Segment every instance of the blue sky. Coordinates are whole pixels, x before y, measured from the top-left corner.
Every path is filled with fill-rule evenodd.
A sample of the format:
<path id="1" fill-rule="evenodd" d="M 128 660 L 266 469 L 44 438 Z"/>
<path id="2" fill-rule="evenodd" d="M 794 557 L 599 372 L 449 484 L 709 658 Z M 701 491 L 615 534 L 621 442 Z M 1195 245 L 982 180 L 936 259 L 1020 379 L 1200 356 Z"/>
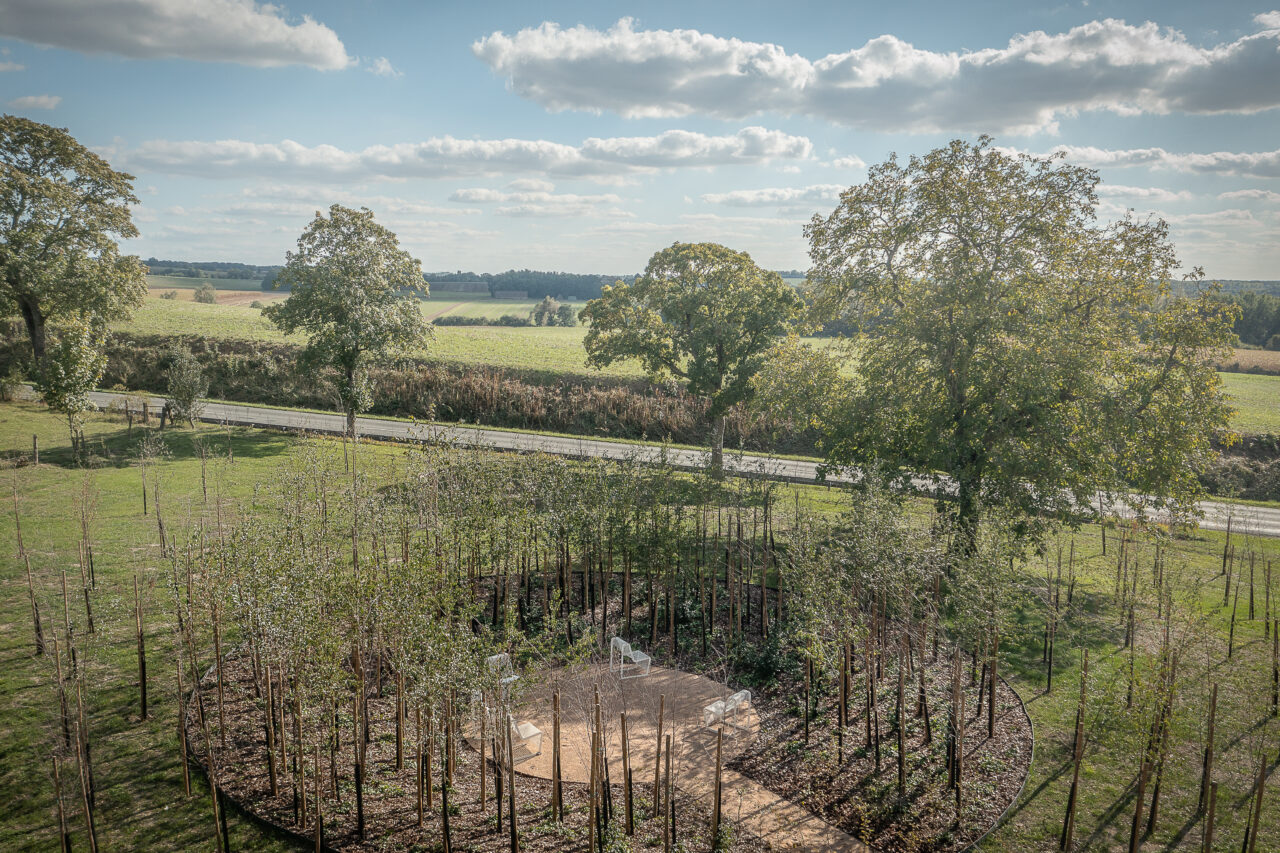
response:
<path id="1" fill-rule="evenodd" d="M 126 248 L 145 257 L 280 263 L 313 213 L 335 202 L 369 206 L 431 270 L 532 268 L 619 274 L 638 271 L 654 251 L 676 240 L 723 242 L 776 269 L 808 266 L 802 226 L 814 213 L 830 213 L 839 189 L 865 179 L 865 165 L 986 132 L 1002 146 L 1038 154 L 1064 147 L 1070 160 L 1102 172 L 1100 218 L 1113 219 L 1128 209 L 1167 218 L 1183 262 L 1224 278 L 1280 278 L 1280 10 L 1280 4 L 1123 2 L 815 3 L 711 2 L 593 3 L 284 2 L 269 6 L 246 0 L 0 0 L 0 101 L 6 110 L 63 127 L 137 179 L 139 237 Z"/>

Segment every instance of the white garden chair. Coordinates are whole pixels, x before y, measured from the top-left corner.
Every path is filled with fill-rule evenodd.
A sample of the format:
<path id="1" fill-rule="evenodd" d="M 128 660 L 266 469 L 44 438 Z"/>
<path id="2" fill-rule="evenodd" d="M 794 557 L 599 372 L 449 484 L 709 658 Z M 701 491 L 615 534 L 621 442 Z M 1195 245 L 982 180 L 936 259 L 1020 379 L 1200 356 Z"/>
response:
<path id="1" fill-rule="evenodd" d="M 541 754 L 543 733 L 535 724 L 527 722 L 517 723 L 512 715 L 508 715 L 513 756 L 512 760 L 518 763 L 529 759 Z M 518 746 L 522 747 L 526 754 L 517 758 L 514 754 Z"/>
<path id="2" fill-rule="evenodd" d="M 724 699 L 716 701 L 704 707 L 703 720 L 704 727 L 726 723 L 729 716 L 733 716 L 733 726 L 737 728 L 737 716 L 740 709 L 751 704 L 751 692 L 747 690 L 741 690 Z"/>
<path id="3" fill-rule="evenodd" d="M 610 673 L 617 671 L 620 679 L 640 677 L 646 676 L 650 673 L 651 658 L 643 652 L 635 649 L 626 641 L 616 636 L 611 639 L 610 646 Z M 625 674 L 625 668 L 628 662 L 636 669 L 640 671 L 629 676 Z"/>
<path id="4" fill-rule="evenodd" d="M 499 684 L 505 688 L 519 680 L 520 676 L 514 672 L 509 655 L 505 653 L 499 653 L 486 658 L 486 663 L 491 675 L 497 678 Z"/>

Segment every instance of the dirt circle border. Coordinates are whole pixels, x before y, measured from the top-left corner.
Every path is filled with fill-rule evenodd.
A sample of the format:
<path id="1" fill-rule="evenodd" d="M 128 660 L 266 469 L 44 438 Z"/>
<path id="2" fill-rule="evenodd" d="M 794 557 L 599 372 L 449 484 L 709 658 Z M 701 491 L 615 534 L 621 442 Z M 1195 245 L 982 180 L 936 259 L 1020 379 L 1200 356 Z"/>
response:
<path id="1" fill-rule="evenodd" d="M 1017 700 L 1018 706 L 1026 719 L 1031 738 L 1031 753 L 1022 782 L 1016 794 L 991 826 L 978 838 L 963 849 L 961 853 L 970 853 L 975 850 L 1003 825 L 1013 810 L 1021 802 L 1035 762 L 1036 736 L 1034 722 L 1026 708 L 1026 704 L 1021 695 L 1003 676 L 998 676 Z"/>
<path id="2" fill-rule="evenodd" d="M 1021 695 L 1005 677 L 997 676 L 1017 700 L 1017 704 L 1027 722 L 1031 737 L 1031 754 L 1019 789 L 1008 805 L 984 833 L 963 849 L 960 853 L 970 853 L 975 850 L 1003 825 L 1010 814 L 1021 802 L 1035 762 L 1036 735 L 1034 722 Z M 220 795 L 220 806 L 229 803 L 242 815 L 268 830 L 306 845 L 314 845 L 315 837 L 310 833 L 304 834 L 274 821 L 246 805 L 224 790 Z M 183 718 L 183 737 L 187 738 L 189 718 L 197 687 L 193 687 L 184 699 Z M 201 773 L 212 789 L 208 768 L 187 748 L 187 764 Z M 217 665 L 212 663 L 200 677 L 200 685 L 214 675 Z M 343 848 L 335 848 L 324 842 L 322 834 L 321 850 L 325 853 L 341 853 Z M 223 655 L 225 661 L 235 656 L 236 651 L 230 651 Z M 872 853 L 876 853 L 876 849 L 863 842 Z M 523 776 L 529 776 L 517 769 L 517 773 Z"/>

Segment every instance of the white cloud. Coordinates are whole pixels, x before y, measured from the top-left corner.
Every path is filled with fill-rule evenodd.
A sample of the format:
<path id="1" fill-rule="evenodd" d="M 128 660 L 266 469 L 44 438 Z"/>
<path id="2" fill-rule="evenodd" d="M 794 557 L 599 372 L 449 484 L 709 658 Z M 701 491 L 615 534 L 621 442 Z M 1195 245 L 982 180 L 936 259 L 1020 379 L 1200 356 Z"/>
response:
<path id="1" fill-rule="evenodd" d="M 1273 30 L 1280 29 L 1280 11 L 1272 11 L 1259 14 L 1254 17 L 1255 23 L 1265 30 Z"/>
<path id="2" fill-rule="evenodd" d="M 56 108 L 62 100 L 61 96 L 51 95 L 31 95 L 15 98 L 7 103 L 12 108 L 22 110 L 36 109 L 51 110 Z"/>
<path id="3" fill-rule="evenodd" d="M 627 117 L 667 117 L 699 114 L 734 120 L 764 112 L 813 116 L 856 128 L 926 132 L 961 129 L 1020 132 L 1054 131 L 1058 117 L 1091 109 L 1122 113 L 1248 113 L 1280 106 L 1280 50 L 1280 30 L 1271 29 L 1280 13 L 1267 13 L 1255 19 L 1262 31 L 1208 48 L 1193 46 L 1181 32 L 1148 22 L 1135 26 L 1116 19 L 1093 21 L 1056 35 L 1039 31 L 1015 36 L 1004 47 L 965 52 L 936 52 L 920 49 L 892 35 L 881 35 L 854 49 L 812 60 L 775 45 L 724 38 L 694 30 L 637 30 L 626 17 L 605 32 L 581 25 L 566 29 L 550 22 L 509 35 L 498 31 L 472 44 L 473 53 L 506 79 L 511 90 L 552 110 L 612 111 Z"/>
<path id="4" fill-rule="evenodd" d="M 398 78 L 404 75 L 392 66 L 391 62 L 385 57 L 379 57 L 371 62 L 367 70 L 379 76 L 391 78 Z"/>
<path id="5" fill-rule="evenodd" d="M 485 204 L 498 204 L 494 211 L 501 216 L 528 217 L 604 215 L 616 218 L 631 217 L 630 213 L 615 207 L 623 202 L 617 194 L 558 194 L 543 190 L 528 190 L 506 191 L 483 188 L 465 188 L 454 191 L 450 196 L 451 201 Z"/>
<path id="6" fill-rule="evenodd" d="M 756 207 L 763 206 L 786 207 L 810 207 L 814 204 L 825 204 L 837 200 L 841 191 L 845 189 L 844 185 L 830 184 L 822 184 L 803 187 L 778 187 L 705 194 L 701 198 L 707 202 L 737 207 Z"/>
<path id="7" fill-rule="evenodd" d="M 1280 201 L 1280 192 L 1256 188 L 1224 192 L 1219 194 L 1218 198 L 1224 200 L 1252 200 L 1268 202 L 1276 202 Z"/>
<path id="8" fill-rule="evenodd" d="M 16 72 L 25 70 L 25 66 L 19 63 L 11 61 L 0 61 L 0 72 Z"/>
<path id="9" fill-rule="evenodd" d="M 321 69 L 342 69 L 352 62 L 338 36 L 331 29 L 307 16 L 290 21 L 280 6 L 248 0 L 119 0 L 86 3 L 81 0 L 0 0 L 0 34 L 42 45 L 65 48 L 87 53 L 106 53 L 141 59 L 179 58 L 192 60 L 226 62 L 265 67 L 298 64 Z"/>
<path id="10" fill-rule="evenodd" d="M 811 156 L 813 144 L 806 138 L 758 127 L 747 127 L 730 136 L 713 136 L 682 130 L 670 130 L 655 136 L 644 137 L 590 138 L 583 142 L 583 155 L 596 160 L 651 167 L 665 167 L 694 165 L 709 166 L 737 163 L 758 163 L 778 159 L 805 159 Z"/>
<path id="11" fill-rule="evenodd" d="M 1174 191 L 1162 188 L 1119 185 L 1102 183 L 1098 185 L 1097 190 L 1098 195 L 1137 199 L 1159 203 L 1187 201 L 1194 199 L 1193 193 L 1187 191 Z"/>
<path id="12" fill-rule="evenodd" d="M 1280 177 L 1280 149 L 1267 152 L 1245 152 L 1173 153 L 1159 147 L 1132 149 L 1105 149 L 1089 146 L 1057 146 L 1052 153 L 1063 152 L 1069 162 L 1090 167 L 1145 167 L 1191 173 L 1234 175 L 1269 178 Z"/>
<path id="13" fill-rule="evenodd" d="M 1260 224 L 1251 211 L 1240 209 L 1228 209 L 1204 213 L 1181 214 L 1173 215 L 1166 214 L 1162 217 L 1171 224 L 1180 225 L 1225 226 L 1251 226 Z"/>
<path id="14" fill-rule="evenodd" d="M 289 185 L 267 184 L 247 187 L 241 191 L 241 197 L 248 201 L 238 201 L 226 211 L 245 212 L 307 217 L 336 203 L 352 207 L 368 207 L 376 213 L 440 216 L 478 215 L 482 210 L 472 207 L 442 206 L 405 198 L 374 194 L 369 192 L 310 185 Z"/>
<path id="15" fill-rule="evenodd" d="M 533 178 L 524 178 L 511 181 L 508 185 L 509 189 L 516 191 L 539 192 L 550 192 L 554 190 L 555 184 L 549 181 Z"/>
<path id="16" fill-rule="evenodd" d="M 856 155 L 851 155 L 834 159 L 825 165 L 835 168 L 846 169 L 861 169 L 866 167 L 866 162 Z"/>
<path id="17" fill-rule="evenodd" d="M 135 170 L 214 177 L 255 175 L 284 176 L 321 180 L 342 180 L 376 178 L 441 178 L 520 173 L 531 173 L 611 179 L 627 174 L 682 167 L 709 167 L 733 164 L 757 164 L 779 159 L 808 158 L 812 147 L 807 138 L 751 126 L 729 136 L 712 136 L 684 131 L 668 131 L 657 136 L 606 139 L 590 138 L 579 147 L 543 140 L 508 139 L 482 140 L 435 137 L 422 142 L 372 146 L 355 152 L 328 145 L 306 146 L 291 140 L 268 144 L 226 139 L 214 142 L 155 140 L 142 143 L 135 149 L 110 151 L 112 158 Z"/>

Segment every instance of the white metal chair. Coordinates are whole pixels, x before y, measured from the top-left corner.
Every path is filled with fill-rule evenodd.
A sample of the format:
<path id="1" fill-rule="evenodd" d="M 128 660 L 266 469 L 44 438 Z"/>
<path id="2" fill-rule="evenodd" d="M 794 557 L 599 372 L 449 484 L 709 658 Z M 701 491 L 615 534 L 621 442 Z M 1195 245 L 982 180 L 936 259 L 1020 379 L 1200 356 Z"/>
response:
<path id="1" fill-rule="evenodd" d="M 504 688 L 519 680 L 520 676 L 514 672 L 509 655 L 505 653 L 499 653 L 486 658 L 486 664 L 491 674 L 498 679 L 498 683 Z"/>
<path id="2" fill-rule="evenodd" d="M 616 636 L 611 639 L 610 646 L 610 673 L 617 671 L 620 679 L 646 676 L 650 673 L 651 658 L 644 652 L 635 649 L 626 641 Z M 634 668 L 641 671 L 629 676 L 625 674 L 625 667 L 629 661 Z"/>
<path id="3" fill-rule="evenodd" d="M 543 732 L 532 723 L 527 722 L 517 723 L 512 715 L 508 715 L 510 734 L 512 741 L 512 752 L 514 753 L 517 746 L 524 748 L 526 754 L 518 758 L 513 755 L 512 760 L 518 763 L 541 754 Z"/>
<path id="4" fill-rule="evenodd" d="M 718 723 L 723 724 L 727 721 L 728 716 L 732 714 L 734 722 L 733 724 L 736 728 L 738 711 L 744 706 L 751 705 L 751 692 L 747 690 L 741 690 L 724 699 L 716 701 L 704 707 L 703 720 L 704 727 Z"/>

